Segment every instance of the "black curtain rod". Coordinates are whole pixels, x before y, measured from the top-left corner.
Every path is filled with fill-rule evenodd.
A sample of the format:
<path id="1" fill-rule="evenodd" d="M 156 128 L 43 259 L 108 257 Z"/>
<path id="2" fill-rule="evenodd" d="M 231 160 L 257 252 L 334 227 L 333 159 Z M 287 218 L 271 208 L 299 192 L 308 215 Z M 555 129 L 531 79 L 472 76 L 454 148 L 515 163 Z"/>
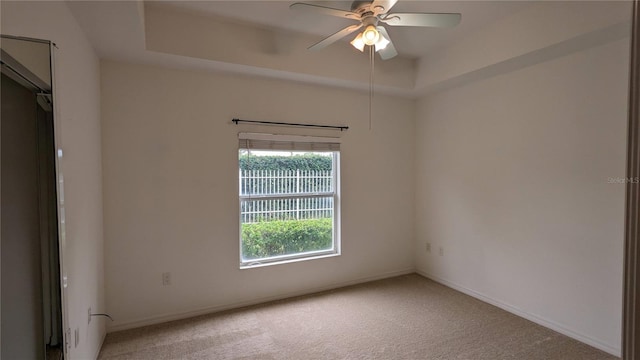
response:
<path id="1" fill-rule="evenodd" d="M 303 127 L 323 128 L 330 129 L 334 129 L 342 131 L 349 129 L 349 126 L 332 126 L 328 125 L 306 124 L 294 123 L 276 122 L 266 121 L 244 120 L 235 118 L 231 121 L 236 124 L 243 123 L 253 123 L 257 124 L 276 125 L 288 126 Z"/>

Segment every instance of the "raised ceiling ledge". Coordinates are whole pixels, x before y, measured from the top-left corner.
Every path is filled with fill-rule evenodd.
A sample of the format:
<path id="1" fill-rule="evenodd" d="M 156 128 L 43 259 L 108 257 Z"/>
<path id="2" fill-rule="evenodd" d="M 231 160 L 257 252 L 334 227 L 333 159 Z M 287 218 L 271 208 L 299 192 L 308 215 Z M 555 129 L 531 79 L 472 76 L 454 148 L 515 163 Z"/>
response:
<path id="1" fill-rule="evenodd" d="M 67 3 L 102 59 L 202 71 L 217 71 L 365 91 L 369 88 L 369 63 L 368 56 L 353 49 L 346 41 L 337 43 L 317 52 L 308 51 L 307 47 L 322 37 L 275 29 L 196 12 L 158 2 L 126 1 L 71 1 Z M 630 1 L 541 1 L 531 3 L 520 10 L 494 21 L 463 38 L 448 43 L 418 60 L 399 57 L 386 61 L 376 58 L 375 67 L 375 93 L 416 98 L 428 93 L 462 85 L 502 74 L 627 37 L 629 33 Z"/>
<path id="2" fill-rule="evenodd" d="M 358 89 L 368 89 L 370 67 L 367 53 L 361 53 L 354 49 L 346 42 L 340 42 L 319 51 L 309 51 L 306 47 L 322 39 L 318 37 L 258 26 L 209 15 L 203 15 L 157 3 L 145 3 L 145 50 L 215 62 L 217 68 L 223 68 L 227 70 L 307 82 Z M 375 65 L 375 77 L 376 91 L 398 95 L 410 95 L 415 87 L 415 60 L 398 56 L 385 62 L 376 56 Z"/>
<path id="3" fill-rule="evenodd" d="M 455 43 L 428 57 L 423 58 L 419 63 L 416 84 L 416 91 L 422 94 L 447 89 L 513 71 L 589 48 L 630 36 L 631 1 L 541 1 L 486 27 L 459 42 Z"/>

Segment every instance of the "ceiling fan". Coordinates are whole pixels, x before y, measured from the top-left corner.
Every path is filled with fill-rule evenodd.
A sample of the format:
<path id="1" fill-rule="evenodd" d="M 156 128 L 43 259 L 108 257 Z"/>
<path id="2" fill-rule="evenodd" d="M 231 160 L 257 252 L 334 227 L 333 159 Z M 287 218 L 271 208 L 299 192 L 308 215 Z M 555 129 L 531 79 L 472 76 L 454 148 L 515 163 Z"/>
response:
<path id="1" fill-rule="evenodd" d="M 290 5 L 290 9 L 295 10 L 310 11 L 357 21 L 360 23 L 349 26 L 329 36 L 308 48 L 312 50 L 319 50 L 333 43 L 354 32 L 364 28 L 350 43 L 357 49 L 364 52 L 365 46 L 373 46 L 382 59 L 386 60 L 394 57 L 398 54 L 384 26 L 378 24 L 382 23 L 391 26 L 447 27 L 454 27 L 461 21 L 461 14 L 457 13 L 389 13 L 390 9 L 396 4 L 398 0 L 375 0 L 371 1 L 353 1 L 350 11 L 313 4 L 303 3 L 295 3 Z"/>

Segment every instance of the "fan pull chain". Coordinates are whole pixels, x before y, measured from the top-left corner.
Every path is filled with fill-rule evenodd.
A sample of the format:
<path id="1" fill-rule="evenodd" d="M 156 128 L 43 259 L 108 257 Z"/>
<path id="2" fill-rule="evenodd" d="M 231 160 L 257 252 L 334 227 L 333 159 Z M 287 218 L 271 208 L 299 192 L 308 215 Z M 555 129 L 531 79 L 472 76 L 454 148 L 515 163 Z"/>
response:
<path id="1" fill-rule="evenodd" d="M 373 129 L 372 128 L 372 102 L 374 94 L 374 69 L 375 55 L 374 48 L 373 46 L 369 46 L 370 63 L 370 67 L 369 98 L 369 130 Z"/>

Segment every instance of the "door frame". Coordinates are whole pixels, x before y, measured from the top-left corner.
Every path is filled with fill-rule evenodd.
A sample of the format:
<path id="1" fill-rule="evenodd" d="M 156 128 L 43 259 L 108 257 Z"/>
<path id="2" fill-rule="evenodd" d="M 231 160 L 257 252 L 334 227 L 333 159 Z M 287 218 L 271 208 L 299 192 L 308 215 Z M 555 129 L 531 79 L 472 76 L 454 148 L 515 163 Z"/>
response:
<path id="1" fill-rule="evenodd" d="M 624 277 L 622 347 L 623 360 L 640 359 L 640 185 L 638 181 L 640 177 L 640 22 L 640 0 L 634 0 L 632 6 L 632 28 L 631 33 L 628 114 L 626 194 L 625 224 L 624 265 Z"/>
<path id="2" fill-rule="evenodd" d="M 63 335 L 63 348 L 64 358 L 68 360 L 71 347 L 71 334 L 68 316 L 67 275 L 65 257 L 66 259 L 66 241 L 64 188 L 63 163 L 63 157 L 61 127 L 60 107 L 57 95 L 59 93 L 56 78 L 56 63 L 57 47 L 54 42 L 48 41 L 50 49 L 51 98 L 53 107 L 53 123 L 55 159 L 56 196 L 57 206 L 58 232 L 58 242 L 60 273 L 60 286 Z"/>

